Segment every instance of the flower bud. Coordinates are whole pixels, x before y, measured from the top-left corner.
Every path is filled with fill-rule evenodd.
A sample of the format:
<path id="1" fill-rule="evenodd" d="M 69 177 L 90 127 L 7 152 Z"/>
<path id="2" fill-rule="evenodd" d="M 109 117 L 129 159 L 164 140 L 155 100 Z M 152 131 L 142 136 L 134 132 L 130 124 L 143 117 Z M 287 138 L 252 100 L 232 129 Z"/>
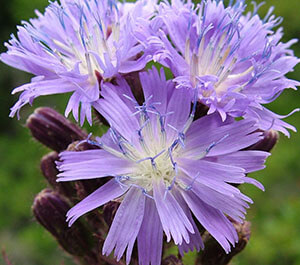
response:
<path id="1" fill-rule="evenodd" d="M 56 152 L 51 152 L 43 157 L 41 160 L 40 167 L 42 172 L 44 176 L 48 182 L 53 188 L 56 191 L 61 194 L 65 196 L 73 202 L 77 202 L 78 200 L 74 197 L 76 197 L 76 190 L 72 182 L 57 182 L 57 174 L 59 173 L 56 167 L 56 163 L 55 162 L 59 160 L 58 153 Z"/>
<path id="2" fill-rule="evenodd" d="M 258 142 L 247 149 L 248 150 L 254 150 L 267 151 L 267 152 L 271 151 L 277 142 L 279 138 L 279 134 L 277 131 L 273 130 L 268 130 L 270 131 L 264 131 L 263 135 L 264 137 L 263 139 Z"/>
<path id="3" fill-rule="evenodd" d="M 78 126 L 74 124 L 53 109 L 46 107 L 42 107 L 35 110 L 33 114 L 31 114 L 27 120 L 26 126 L 30 129 L 33 137 L 40 142 L 50 148 L 58 152 L 59 152 L 67 148 L 68 145 L 74 141 L 83 139 L 87 138 L 87 134 L 81 130 Z"/>
<path id="4" fill-rule="evenodd" d="M 100 147 L 96 145 L 91 144 L 85 141 L 81 142 L 80 141 L 76 141 L 74 142 L 73 142 L 69 145 L 67 146 L 66 150 L 69 151 L 82 151 L 94 149 L 99 149 Z M 87 137 L 86 138 L 87 140 Z"/>
<path id="5" fill-rule="evenodd" d="M 108 180 L 107 178 L 95 178 L 97 179 L 93 179 L 81 180 L 73 182 L 74 183 L 75 195 L 77 199 L 82 200 L 85 198 L 101 186 L 105 184 Z M 96 210 L 86 215 L 86 218 L 89 224 L 94 230 L 96 232 L 102 234 L 106 234 L 107 232 L 108 231 L 104 231 L 107 227 L 105 226 L 105 222 L 103 216 Z M 75 141 L 68 146 L 67 150 L 70 151 L 79 151 L 77 152 L 93 149 L 97 149 L 100 148 L 96 145 L 94 145 L 84 141 L 83 142 L 77 141 Z"/>
<path id="6" fill-rule="evenodd" d="M 92 249 L 94 244 L 93 240 L 90 236 L 91 232 L 79 221 L 78 221 L 69 228 L 66 219 L 66 213 L 70 208 L 66 201 L 56 192 L 49 189 L 45 189 L 36 196 L 32 207 L 33 213 L 37 221 L 51 233 L 57 240 L 64 250 L 73 255 L 78 256 L 88 256 L 93 257 Z"/>
<path id="7" fill-rule="evenodd" d="M 199 254 L 196 264 L 207 265 L 227 265 L 233 257 L 239 253 L 244 249 L 250 238 L 251 233 L 250 229 L 251 223 L 247 221 L 241 224 L 230 219 L 234 226 L 238 234 L 239 241 L 232 248 L 230 253 L 226 254 L 224 250 L 216 240 L 207 233 L 204 234 L 203 238 L 205 246 L 204 250 Z"/>

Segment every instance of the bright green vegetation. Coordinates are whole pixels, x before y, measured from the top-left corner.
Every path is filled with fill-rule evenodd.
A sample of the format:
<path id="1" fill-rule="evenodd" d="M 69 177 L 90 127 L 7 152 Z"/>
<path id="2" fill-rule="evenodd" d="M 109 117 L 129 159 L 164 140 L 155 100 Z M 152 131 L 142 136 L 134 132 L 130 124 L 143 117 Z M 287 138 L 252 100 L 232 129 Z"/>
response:
<path id="1" fill-rule="evenodd" d="M 31 265 L 52 265 L 61 264 L 63 260 L 65 265 L 72 264 L 68 256 L 61 251 L 52 237 L 35 222 L 31 212 L 31 205 L 35 195 L 46 186 L 39 169 L 39 159 L 49 151 L 38 143 L 32 140 L 27 129 L 23 126 L 29 114 L 33 112 L 35 108 L 25 107 L 21 112 L 21 120 L 8 118 L 9 109 L 18 97 L 10 95 L 10 91 L 15 87 L 30 80 L 30 76 L 1 64 L 0 65 L 0 115 L 1 119 L 0 132 L 0 248 L 4 247 L 14 264 Z M 291 140 L 281 135 L 280 141 L 267 161 L 267 169 L 251 175 L 264 184 L 267 191 L 263 192 L 249 185 L 245 185 L 241 188 L 243 192 L 250 196 L 255 202 L 248 212 L 247 219 L 252 222 L 252 236 L 246 250 L 233 261 L 232 265 L 300 265 L 300 165 L 299 161 L 300 153 L 300 134 L 291 133 Z M 34 9 L 42 10 L 48 4 L 47 0 L 26 1 L 22 0 L 11 0 L 1 6 L 0 13 L 1 30 L 0 37 L 1 43 L 8 39 L 10 32 L 15 32 L 15 26 L 19 21 L 32 17 Z M 298 0 L 278 0 L 276 1 L 268 1 L 261 10 L 262 15 L 266 12 L 267 7 L 272 4 L 276 5 L 275 14 L 284 17 L 283 26 L 285 30 L 284 40 L 300 37 L 300 20 L 298 8 Z M 274 111 L 284 115 L 300 105 L 300 93 L 290 90 L 283 93 L 280 98 L 269 106 Z M 35 100 L 34 107 L 45 105 L 53 107 L 62 112 L 66 103 L 66 96 L 62 101 L 61 96 L 53 96 Z M 286 120 L 300 129 L 300 114 L 296 113 Z M 292 78 L 300 80 L 300 65 L 295 72 L 290 74 Z M 298 43 L 293 47 L 296 53 L 300 58 L 300 47 Z M 1 45 L 0 52 L 6 49 Z"/>

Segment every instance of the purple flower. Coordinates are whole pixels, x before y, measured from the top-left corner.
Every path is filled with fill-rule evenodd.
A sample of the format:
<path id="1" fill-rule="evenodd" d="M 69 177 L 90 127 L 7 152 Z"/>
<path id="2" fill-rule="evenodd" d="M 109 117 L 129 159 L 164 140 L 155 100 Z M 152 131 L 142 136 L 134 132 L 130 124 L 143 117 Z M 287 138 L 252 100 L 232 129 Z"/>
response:
<path id="1" fill-rule="evenodd" d="M 128 86 L 123 82 L 116 86 L 109 84 L 103 84 L 102 97 L 95 108 L 107 119 L 111 127 L 105 135 L 95 141 L 88 140 L 91 144 L 98 145 L 100 149 L 77 152 L 66 151 L 61 153 L 58 168 L 61 172 L 58 176 L 58 181 L 67 181 L 110 177 L 108 182 L 75 206 L 66 214 L 70 226 L 82 215 L 112 200 L 121 201 L 103 247 L 103 254 L 109 255 L 113 250 L 118 261 L 126 251 L 126 261 L 128 265 L 136 238 L 141 265 L 160 264 L 162 251 L 163 231 L 169 242 L 172 238 L 181 253 L 191 250 L 204 248 L 200 234 L 193 218 L 192 213 L 201 224 L 220 244 L 228 253 L 237 240 L 237 233 L 226 215 L 239 222 L 243 222 L 245 211 L 252 200 L 231 184 L 251 183 L 263 190 L 263 186 L 256 180 L 246 177 L 246 173 L 261 170 L 268 152 L 243 150 L 261 139 L 261 133 L 257 132 L 255 122 L 247 120 L 237 121 L 229 117 L 224 123 L 218 114 L 212 114 L 194 121 L 195 101 L 191 111 L 191 103 L 193 96 L 186 88 L 176 89 L 173 81 L 166 81 L 163 70 L 159 73 L 155 68 L 148 72 L 141 72 L 140 75 L 145 101 L 141 106 L 136 102 Z"/>
<path id="2" fill-rule="evenodd" d="M 18 27 L 17 39 L 14 35 L 6 45 L 8 52 L 1 54 L 1 60 L 9 65 L 35 75 L 31 82 L 15 89 L 12 94 L 22 92 L 18 101 L 12 108 L 9 116 L 13 116 L 20 111 L 21 107 L 28 103 L 32 103 L 37 96 L 61 93 L 73 92 L 65 112 L 66 117 L 72 111 L 76 120 L 78 120 L 80 103 L 81 105 L 80 119 L 82 124 L 86 118 L 90 124 L 92 123 L 91 112 L 91 106 L 99 97 L 101 82 L 108 81 L 119 73 L 126 73 L 142 69 L 150 58 L 143 51 L 143 46 L 137 43 L 132 34 L 138 17 L 142 17 L 146 20 L 151 18 L 154 9 L 155 1 L 140 1 L 136 4 L 120 3 L 113 0 L 78 0 L 74 1 L 66 0 L 61 0 L 61 5 L 57 2 L 50 3 L 44 14 L 36 12 L 38 18 L 32 19 L 28 22 L 23 22 L 23 26 Z"/>
<path id="3" fill-rule="evenodd" d="M 255 5 L 253 13 L 243 14 L 246 5 L 243 0 L 231 1 L 228 7 L 224 6 L 223 1 L 210 0 L 204 1 L 195 6 L 189 0 L 187 4 L 180 0 L 172 1 L 171 5 L 166 2 L 160 3 L 159 12 L 151 27 L 145 26 L 137 36 L 151 51 L 156 50 L 154 59 L 171 69 L 176 78 L 177 87 L 198 88 L 198 100 L 209 107 L 209 113 L 218 112 L 224 121 L 228 115 L 234 117 L 255 118 L 259 120 L 260 129 L 267 130 L 271 128 L 289 135 L 287 129 L 296 130 L 292 126 L 280 120 L 286 116 L 279 116 L 266 109 L 263 105 L 271 102 L 277 98 L 285 88 L 296 88 L 300 83 L 294 80 L 288 79 L 285 75 L 290 72 L 299 61 L 288 48 L 297 41 L 292 40 L 287 43 L 279 42 L 283 34 L 281 27 L 277 31 L 272 30 L 281 23 L 281 19 L 274 16 L 271 8 L 265 18 L 261 19 L 257 14 L 259 6 Z M 158 33 L 154 37 L 154 31 Z"/>

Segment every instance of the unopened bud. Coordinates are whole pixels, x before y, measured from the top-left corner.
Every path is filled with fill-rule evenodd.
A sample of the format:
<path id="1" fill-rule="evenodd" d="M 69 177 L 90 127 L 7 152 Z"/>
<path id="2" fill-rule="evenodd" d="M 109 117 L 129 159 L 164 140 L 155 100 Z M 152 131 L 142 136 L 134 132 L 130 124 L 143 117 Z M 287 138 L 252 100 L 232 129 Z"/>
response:
<path id="1" fill-rule="evenodd" d="M 50 189 L 45 189 L 37 195 L 35 199 L 32 207 L 33 213 L 37 221 L 49 231 L 57 240 L 64 250 L 73 255 L 78 256 L 92 256 L 94 255 L 91 251 L 94 243 L 90 236 L 90 232 L 79 220 L 70 227 L 69 228 L 66 219 L 66 213 L 70 208 L 68 204 L 58 193 L 53 191 Z"/>
<path id="2" fill-rule="evenodd" d="M 279 134 L 277 131 L 273 130 L 268 130 L 270 131 L 264 131 L 263 136 L 264 138 L 255 144 L 246 149 L 249 150 L 254 150 L 267 151 L 267 152 L 271 151 L 277 142 L 279 138 Z"/>
<path id="3" fill-rule="evenodd" d="M 243 250 L 248 242 L 250 238 L 251 233 L 250 229 L 251 225 L 250 222 L 245 221 L 243 224 L 236 222 L 231 219 L 231 221 L 235 228 L 238 234 L 239 239 L 234 248 L 233 246 L 230 253 L 226 254 L 224 250 L 216 240 L 210 235 L 208 233 L 204 234 L 203 238 L 205 247 L 203 251 L 199 255 L 196 264 L 203 265 L 227 265 L 232 258 Z"/>
<path id="4" fill-rule="evenodd" d="M 46 146 L 54 150 L 59 152 L 67 148 L 68 145 L 74 141 L 78 140 L 82 140 L 87 138 L 87 134 L 81 130 L 78 126 L 74 124 L 53 109 L 46 107 L 42 107 L 37 109 L 36 109 L 34 113 L 30 115 L 27 121 L 26 125 L 30 130 L 34 138 Z"/>
<path id="5" fill-rule="evenodd" d="M 75 183 L 75 187 L 77 195 L 80 201 L 86 197 L 106 183 L 109 180 L 106 178 L 99 178 L 95 179 L 85 180 L 76 181 Z"/>
<path id="6" fill-rule="evenodd" d="M 68 151 L 82 151 L 94 149 L 98 149 L 101 148 L 97 145 L 94 145 L 89 143 L 85 141 L 77 141 L 73 142 L 69 145 L 68 146 L 66 149 Z"/>
<path id="7" fill-rule="evenodd" d="M 251 224 L 248 220 L 241 224 L 232 220 L 231 220 L 237 232 L 238 232 L 239 240 L 232 252 L 232 257 L 243 250 L 248 242 L 250 238 L 251 234 Z"/>
<path id="8" fill-rule="evenodd" d="M 79 200 L 83 200 L 85 198 L 101 186 L 105 184 L 108 180 L 107 178 L 95 178 L 97 179 L 80 180 L 73 182 L 74 184 L 75 192 L 76 196 Z M 103 229 L 107 228 L 106 227 L 105 224 L 103 227 L 104 221 L 102 215 L 96 210 L 95 210 L 86 215 L 86 218 L 89 224 L 97 233 L 104 234 Z M 70 144 L 67 149 L 69 151 L 79 151 L 77 152 L 93 149 L 99 149 L 99 146 L 83 141 L 84 142 L 77 141 Z"/>
<path id="9" fill-rule="evenodd" d="M 59 159 L 58 154 L 57 152 L 51 152 L 43 157 L 41 160 L 40 167 L 42 172 L 44 176 L 48 182 L 53 188 L 56 191 L 65 196 L 73 202 L 76 202 L 76 194 L 77 196 L 76 190 L 72 182 L 57 182 L 57 175 L 59 172 L 56 167 L 56 163 Z"/>

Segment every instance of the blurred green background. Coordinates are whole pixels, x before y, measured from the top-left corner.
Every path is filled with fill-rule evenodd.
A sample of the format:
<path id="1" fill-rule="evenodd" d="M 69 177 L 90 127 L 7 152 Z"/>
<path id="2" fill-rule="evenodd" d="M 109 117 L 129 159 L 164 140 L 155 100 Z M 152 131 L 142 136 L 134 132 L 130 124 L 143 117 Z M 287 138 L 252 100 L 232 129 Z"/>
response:
<path id="1" fill-rule="evenodd" d="M 31 205 L 36 194 L 46 186 L 39 169 L 39 159 L 49 151 L 38 143 L 32 140 L 28 131 L 24 125 L 27 117 L 36 107 L 44 105 L 51 106 L 62 112 L 67 101 L 66 96 L 52 96 L 35 100 L 34 107 L 25 106 L 21 112 L 21 120 L 8 118 L 9 109 L 18 98 L 9 94 L 12 89 L 30 80 L 31 76 L 0 63 L 0 161 L 0 247 L 5 249 L 14 265 L 41 265 L 72 264 L 68 256 L 61 251 L 52 237 L 34 221 L 31 211 Z M 236 265 L 300 265 L 300 164 L 299 160 L 300 146 L 300 134 L 291 133 L 291 139 L 286 138 L 282 134 L 278 144 L 273 151 L 267 162 L 267 169 L 251 175 L 264 183 L 266 191 L 262 192 L 249 185 L 241 187 L 242 191 L 251 197 L 255 202 L 248 212 L 247 219 L 252 222 L 252 235 L 247 248 L 231 264 Z M 0 52 L 5 52 L 5 48 L 2 44 L 9 39 L 10 33 L 15 33 L 17 24 L 34 16 L 34 8 L 42 11 L 47 4 L 47 0 L 10 0 L 0 7 Z M 284 42 L 292 38 L 300 38 L 300 19 L 298 6 L 299 0 L 276 0 L 269 1 L 260 10 L 260 14 L 265 14 L 268 8 L 273 4 L 276 8 L 274 14 L 284 17 L 282 25 L 285 30 Z M 267 107 L 280 114 L 285 114 L 300 106 L 300 93 L 292 90 L 287 90 L 276 101 Z M 285 120 L 300 129 L 300 114 L 297 113 Z M 300 80 L 300 66 L 297 66 L 295 72 L 289 74 L 290 78 Z M 300 57 L 300 44 L 295 44 L 293 48 L 297 56 Z M 246 2 L 250 5 L 250 1 Z"/>

